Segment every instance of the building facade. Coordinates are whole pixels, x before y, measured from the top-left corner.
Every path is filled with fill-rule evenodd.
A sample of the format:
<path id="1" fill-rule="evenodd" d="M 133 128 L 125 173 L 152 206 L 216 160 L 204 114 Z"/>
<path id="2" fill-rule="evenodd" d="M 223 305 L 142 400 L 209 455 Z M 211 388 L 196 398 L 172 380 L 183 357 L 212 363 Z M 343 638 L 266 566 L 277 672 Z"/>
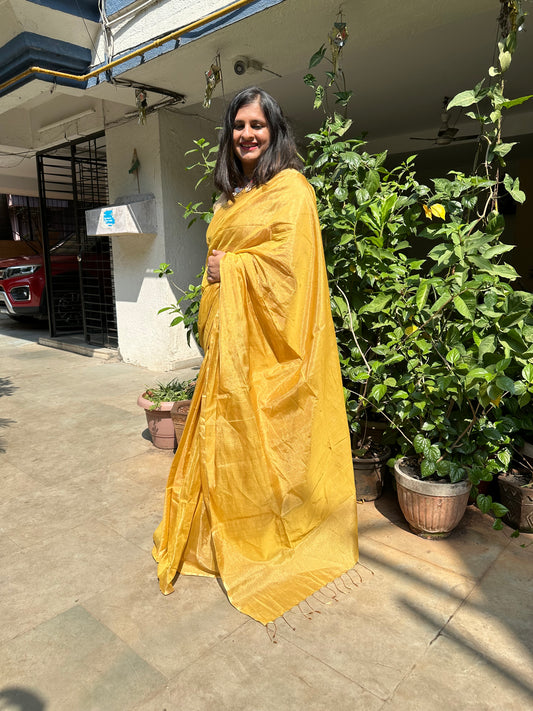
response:
<path id="1" fill-rule="evenodd" d="M 323 117 L 312 109 L 312 92 L 302 79 L 309 70 L 309 57 L 325 42 L 335 21 L 347 22 L 349 36 L 342 60 L 347 79 L 355 92 L 351 108 L 357 133 L 367 132 L 370 151 L 387 149 L 395 153 L 417 152 L 436 175 L 471 159 L 472 142 L 437 149 L 432 143 L 439 126 L 442 98 L 477 84 L 491 64 L 499 1 L 485 0 L 434 2 L 411 0 L 401 4 L 387 0 L 377 14 L 374 2 L 347 0 L 341 6 L 332 0 L 195 0 L 76 0 L 4 0 L 0 48 L 0 193 L 40 198 L 45 222 L 47 201 L 66 200 L 71 207 L 71 223 L 64 226 L 63 236 L 77 240 L 81 279 L 80 321 L 73 325 L 51 320 L 52 335 L 58 338 L 70 328 L 82 330 L 88 342 L 116 344 L 124 361 L 163 371 L 202 357 L 181 326 L 169 328 L 170 316 L 156 312 L 174 301 L 195 278 L 205 261 L 205 222 L 188 226 L 182 215 L 186 203 L 212 199 L 210 186 L 194 191 L 201 172 L 187 169 L 194 157 L 186 154 L 202 136 L 214 144 L 226 101 L 240 88 L 260 84 L 282 103 L 304 151 L 306 133 L 318 128 Z M 510 120 L 509 133 L 520 137 L 522 148 L 515 172 L 531 181 L 532 112 L 524 105 Z M 533 93 L 527 85 L 533 49 L 527 36 L 519 48 L 509 81 L 511 96 Z M 527 214 L 525 207 L 513 222 L 520 260 L 532 259 L 525 233 Z M 220 68 L 222 81 L 214 87 L 209 108 L 205 107 L 206 75 L 214 65 Z M 55 226 L 47 225 L 43 248 L 49 256 L 60 239 Z M 44 259 L 51 291 L 61 295 L 53 275 L 53 258 Z M 458 136 L 473 132 L 467 118 L 457 115 Z M 163 262 L 174 269 L 172 281 L 153 272 Z M 93 217 L 88 230 L 84 217 L 88 210 Z M 429 139 L 412 144 L 411 136 Z M 58 299 L 49 298 L 52 313 Z"/>

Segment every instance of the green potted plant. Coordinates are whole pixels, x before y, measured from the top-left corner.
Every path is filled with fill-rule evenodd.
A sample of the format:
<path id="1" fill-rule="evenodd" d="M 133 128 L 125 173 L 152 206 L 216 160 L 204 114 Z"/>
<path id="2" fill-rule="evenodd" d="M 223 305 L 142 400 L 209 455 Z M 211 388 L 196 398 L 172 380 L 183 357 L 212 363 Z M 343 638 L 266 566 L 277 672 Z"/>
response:
<path id="1" fill-rule="evenodd" d="M 498 478 L 499 491 L 501 500 L 508 510 L 504 518 L 505 522 L 519 532 L 533 533 L 533 459 L 523 455 L 513 460 L 510 469 Z"/>
<path id="2" fill-rule="evenodd" d="M 427 186 L 418 182 L 412 157 L 398 167 L 387 168 L 387 154 L 369 155 L 362 140 L 346 138 L 351 122 L 338 114 L 328 117 L 319 132 L 309 135 L 308 176 L 316 191 L 323 236 L 349 417 L 353 432 L 361 432 L 361 420 L 371 408 L 388 421 L 402 462 L 395 465 L 400 505 L 416 496 L 407 486 L 408 479 L 422 492 L 427 521 L 414 521 L 412 513 L 404 511 L 413 531 L 433 537 L 448 535 L 461 517 L 473 485 L 479 508 L 496 516 L 495 527 L 501 527 L 500 517 L 506 513 L 505 507 L 476 490 L 479 482 L 488 481 L 509 466 L 514 433 L 519 428 L 521 413 L 528 401 L 524 370 L 533 354 L 532 294 L 512 289 L 517 272 L 501 258 L 512 247 L 501 242 L 504 221 L 498 210 L 497 198 L 502 184 L 511 197 L 521 203 L 525 198 L 516 179 L 499 175 L 511 145 L 501 142 L 501 113 L 530 97 L 508 100 L 503 96 L 502 81 L 491 86 L 461 93 L 448 105 L 475 106 L 471 116 L 479 121 L 485 159 L 471 177 L 456 172 Z M 522 17 L 515 18 L 500 42 L 500 67 L 491 69 L 491 76 L 500 76 L 509 65 Z M 327 91 L 309 74 L 305 81 L 315 87 L 315 105 L 320 105 Z M 434 522 L 435 510 L 453 509 L 451 523 Z M 459 489 L 460 506 L 456 512 L 450 501 Z M 335 93 L 341 104 L 345 93 Z"/>
<path id="3" fill-rule="evenodd" d="M 529 411 L 527 416 L 521 419 L 521 429 L 515 441 L 514 456 L 508 471 L 499 477 L 498 482 L 500 499 L 509 511 L 503 520 L 517 531 L 533 533 L 533 414 Z M 529 380 L 529 393 L 533 395 L 533 366 L 529 365 L 525 367 L 525 375 Z"/>
<path id="4" fill-rule="evenodd" d="M 145 410 L 148 428 L 151 435 L 154 446 L 163 449 L 174 449 L 177 445 L 177 440 L 175 428 L 171 413 L 174 404 L 178 402 L 190 404 L 190 399 L 194 391 L 195 380 L 183 381 L 175 378 L 165 384 L 158 382 L 155 386 L 149 387 L 138 397 L 137 404 Z"/>

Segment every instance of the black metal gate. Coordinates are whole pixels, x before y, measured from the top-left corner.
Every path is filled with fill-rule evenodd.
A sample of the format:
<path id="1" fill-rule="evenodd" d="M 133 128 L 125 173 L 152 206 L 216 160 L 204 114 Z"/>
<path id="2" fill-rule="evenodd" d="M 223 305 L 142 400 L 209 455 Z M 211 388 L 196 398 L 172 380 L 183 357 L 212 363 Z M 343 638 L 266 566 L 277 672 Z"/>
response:
<path id="1" fill-rule="evenodd" d="M 43 253 L 46 278 L 46 293 L 51 337 L 83 332 L 87 344 L 111 347 L 118 346 L 112 266 L 111 244 L 109 237 L 87 237 L 84 211 L 106 205 L 108 201 L 107 166 L 104 133 L 37 154 L 37 164 L 43 240 Z M 63 209 L 51 211 L 46 203 L 52 199 L 61 200 Z"/>

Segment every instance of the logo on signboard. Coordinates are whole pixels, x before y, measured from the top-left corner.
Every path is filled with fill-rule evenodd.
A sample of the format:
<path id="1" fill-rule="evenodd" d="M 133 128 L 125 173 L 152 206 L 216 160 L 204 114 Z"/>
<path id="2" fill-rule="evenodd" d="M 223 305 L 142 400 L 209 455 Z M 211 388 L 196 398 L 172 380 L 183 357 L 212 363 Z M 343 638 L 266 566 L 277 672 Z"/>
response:
<path id="1" fill-rule="evenodd" d="M 114 225 L 115 223 L 115 219 L 113 215 L 113 210 L 111 209 L 107 209 L 103 211 L 103 220 L 106 225 L 110 227 Z"/>

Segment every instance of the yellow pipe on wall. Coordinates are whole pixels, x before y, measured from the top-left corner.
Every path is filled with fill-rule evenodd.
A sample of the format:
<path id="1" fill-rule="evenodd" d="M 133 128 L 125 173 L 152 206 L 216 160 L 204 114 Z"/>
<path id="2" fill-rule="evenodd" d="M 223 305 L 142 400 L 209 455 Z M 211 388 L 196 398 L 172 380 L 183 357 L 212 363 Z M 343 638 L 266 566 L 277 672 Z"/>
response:
<path id="1" fill-rule="evenodd" d="M 256 0 L 239 0 L 230 5 L 212 13 L 203 18 L 192 23 L 163 37 L 153 41 L 147 45 L 124 56 L 83 75 L 76 75 L 54 70 L 33 66 L 14 77 L 0 84 L 0 91 L 22 79 L 32 74 L 44 74 L 76 81 L 83 82 L 104 72 L 137 56 L 141 55 L 154 48 L 158 47 L 167 42 L 177 39 L 184 34 L 194 30 L 231 12 L 254 2 Z"/>

